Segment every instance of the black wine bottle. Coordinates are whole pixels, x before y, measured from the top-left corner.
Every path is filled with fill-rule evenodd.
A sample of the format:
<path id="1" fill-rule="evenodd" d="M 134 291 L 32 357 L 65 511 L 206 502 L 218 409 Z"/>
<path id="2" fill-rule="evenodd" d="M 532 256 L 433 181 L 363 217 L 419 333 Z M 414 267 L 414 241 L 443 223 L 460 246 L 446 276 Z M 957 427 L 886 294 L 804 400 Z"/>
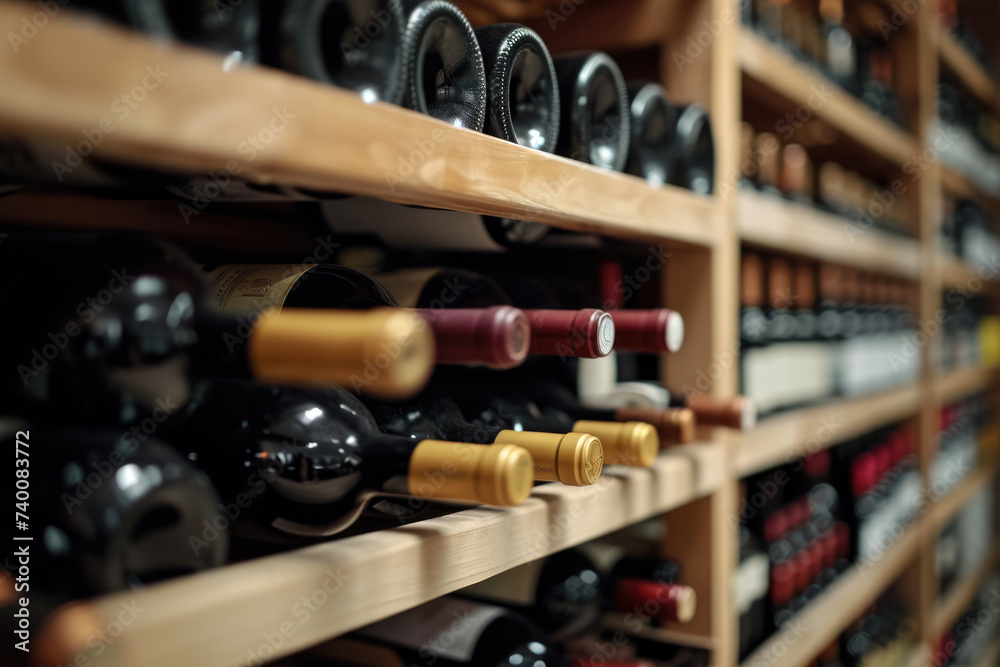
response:
<path id="1" fill-rule="evenodd" d="M 404 105 L 455 126 L 482 132 L 486 118 L 487 94 L 486 79 L 482 55 L 474 31 L 463 14 L 453 5 L 442 0 L 404 0 L 407 20 L 402 39 L 403 74 L 406 85 Z"/>
<path id="2" fill-rule="evenodd" d="M 157 38 L 184 42 L 223 53 L 227 56 L 225 67 L 231 67 L 241 62 L 256 62 L 258 58 L 258 41 L 260 25 L 259 0 L 219 3 L 169 0 L 74 0 L 72 8 L 91 10 L 147 33 Z"/>
<path id="3" fill-rule="evenodd" d="M 362 310 L 383 307 L 399 308 L 397 301 L 379 281 L 364 273 L 351 268 L 328 264 L 305 264 L 301 265 L 222 265 L 211 270 L 209 280 L 214 289 L 214 304 L 224 311 L 329 308 Z M 486 364 L 496 368 L 508 368 L 520 364 L 528 354 L 531 331 L 526 315 L 518 309 L 505 305 L 482 308 L 444 308 L 442 303 L 417 311 L 433 333 L 437 364 Z"/>
<path id="4" fill-rule="evenodd" d="M 48 420 L 132 423 L 147 417 L 158 424 L 188 400 L 195 383 L 201 378 L 250 378 L 294 384 L 343 384 L 390 397 L 413 393 L 429 378 L 433 357 L 432 337 L 411 314 L 396 310 L 348 311 L 290 310 L 279 313 L 218 313 L 207 301 L 202 273 L 173 248 L 139 235 L 100 233 L 71 234 L 12 231 L 0 245 L 0 274 L 11 286 L 8 303 L 12 312 L 33 314 L 12 331 L 2 357 L 12 371 L 0 389 L 8 410 L 25 415 L 41 414 Z M 58 271 L 37 271 L 40 264 L 62 268 Z"/>
<path id="5" fill-rule="evenodd" d="M 657 187 L 665 184 L 672 170 L 671 160 L 673 156 L 674 134 L 676 124 L 675 109 L 668 102 L 666 94 L 662 87 L 654 83 L 637 84 L 633 83 L 628 86 L 630 121 L 630 137 L 626 172 L 643 178 L 653 186 Z"/>
<path id="6" fill-rule="evenodd" d="M 550 153 L 555 152 L 560 124 L 560 101 L 555 69 L 550 55 L 543 41 L 533 30 L 517 24 L 505 23 L 484 26 L 476 29 L 475 33 L 483 56 L 487 80 L 488 100 L 486 125 L 484 132 L 526 147 Z"/>
<path id="7" fill-rule="evenodd" d="M 262 3 L 261 59 L 263 63 L 356 92 L 367 102 L 382 101 L 394 104 L 402 104 L 405 91 L 401 45 L 406 16 L 401 0 L 366 0 L 359 2 L 344 0 L 270 0 Z"/>
<path id="8" fill-rule="evenodd" d="M 466 421 L 458 405 L 445 394 L 429 390 L 412 400 L 401 402 L 365 401 L 383 432 L 407 437 L 438 438 L 451 441 L 484 444 L 514 444 L 522 447 L 530 453 L 534 462 L 534 480 L 539 481 L 554 481 L 573 486 L 586 486 L 596 482 L 602 470 L 604 457 L 601 441 L 592 434 L 580 432 L 555 432 L 515 430 L 492 425 L 474 424 Z"/>
<path id="9" fill-rule="evenodd" d="M 700 194 L 709 194 L 713 191 L 715 178 L 715 165 L 714 142 L 711 121 L 707 111 L 700 105 L 695 103 L 686 106 L 678 107 L 675 112 L 676 124 L 674 128 L 675 155 L 671 162 L 673 168 L 668 178 L 668 182 L 691 190 Z"/>
<path id="10" fill-rule="evenodd" d="M 351 525 L 371 499 L 382 496 L 405 496 L 404 502 L 443 499 L 503 505 L 519 505 L 531 491 L 533 462 L 530 453 L 514 445 L 483 446 L 382 434 L 369 410 L 351 393 L 342 389 L 312 390 L 273 387 L 254 383 L 217 382 L 202 386 L 181 429 L 171 434 L 172 441 L 212 477 L 229 511 L 281 531 L 307 536 L 330 535 Z"/>
<path id="11" fill-rule="evenodd" d="M 610 56 L 601 52 L 586 51 L 560 54 L 554 58 L 561 101 L 561 123 L 557 153 L 566 157 L 616 171 L 622 171 L 626 165 L 630 135 L 628 97 L 624 80 L 618 66 Z"/>
<path id="12" fill-rule="evenodd" d="M 48 594 L 67 598 L 88 596 L 130 587 L 140 587 L 171 577 L 222 565 L 228 552 L 227 527 L 216 522 L 220 502 L 207 477 L 167 445 L 145 433 L 24 425 L 11 420 L 0 424 L 0 432 L 16 451 L 16 471 L 30 471 L 29 483 L 11 485 L 10 495 L 23 505 L 23 521 L 15 535 L 14 548 L 24 546 L 32 565 L 31 594 Z M 209 531 L 209 539 L 193 546 L 191 538 Z"/>

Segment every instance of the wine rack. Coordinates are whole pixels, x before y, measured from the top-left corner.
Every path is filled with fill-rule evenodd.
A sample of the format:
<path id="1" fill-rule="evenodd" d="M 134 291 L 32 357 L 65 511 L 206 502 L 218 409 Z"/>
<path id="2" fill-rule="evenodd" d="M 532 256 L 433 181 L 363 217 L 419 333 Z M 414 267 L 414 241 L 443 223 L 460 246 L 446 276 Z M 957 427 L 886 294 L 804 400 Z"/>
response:
<path id="1" fill-rule="evenodd" d="M 899 43 L 915 66 L 907 97 L 914 102 L 916 131 L 901 130 L 741 25 L 730 0 L 577 2 L 554 30 L 543 13 L 559 3 L 458 2 L 473 22 L 513 20 L 536 26 L 555 51 L 580 46 L 641 52 L 654 60 L 673 101 L 700 102 L 710 110 L 716 135 L 716 194 L 701 196 L 528 149 L 273 70 L 253 67 L 224 71 L 220 56 L 154 41 L 62 11 L 17 52 L 0 48 L 0 124 L 5 138 L 51 149 L 81 141 L 81 128 L 99 127 L 111 101 L 156 67 L 167 74 L 148 98 L 93 146 L 93 156 L 124 165 L 181 173 L 229 173 L 256 183 L 378 197 L 392 202 L 534 221 L 565 229 L 667 246 L 672 254 L 662 277 L 664 304 L 683 313 L 691 333 L 682 353 L 662 362 L 665 380 L 678 388 L 713 370 L 708 390 L 720 397 L 734 394 L 738 385 L 738 258 L 741 244 L 898 276 L 919 284 L 918 321 L 928 320 L 941 307 L 942 291 L 980 282 L 996 307 L 1000 283 L 937 248 L 944 192 L 971 196 L 1000 211 L 1000 201 L 949 168 L 931 162 L 913 187 L 916 239 L 897 237 L 873 229 L 851 238 L 832 214 L 737 189 L 741 104 L 767 108 L 778 116 L 802 107 L 837 135 L 838 157 L 846 164 L 867 162 L 897 170 L 928 148 L 938 70 L 947 67 L 983 103 L 1000 110 L 998 86 L 958 43 L 935 25 L 928 2 L 900 29 Z M 413 524 L 290 550 L 143 589 L 108 596 L 85 603 L 106 618 L 133 601 L 146 610 L 101 659 L 107 665 L 218 667 L 242 663 L 267 633 L 277 631 L 296 602 L 334 576 L 336 589 L 309 624 L 283 640 L 275 659 L 538 558 L 660 514 L 684 540 L 677 553 L 700 597 L 695 622 L 668 632 L 670 641 L 711 648 L 715 666 L 739 665 L 732 581 L 738 558 L 734 530 L 739 481 L 753 473 L 900 420 L 913 420 L 924 473 L 937 449 L 936 414 L 942 404 L 975 391 L 998 389 L 995 369 L 979 368 L 936 374 L 933 344 L 920 349 L 925 371 L 916 385 L 797 410 L 766 419 L 750 433 L 701 432 L 699 442 L 663 453 L 652 468 L 609 472 L 592 488 L 540 486 L 522 507 L 467 509 Z M 942 499 L 928 503 L 920 519 L 875 565 L 842 578 L 802 614 L 809 636 L 783 651 L 781 636 L 771 637 L 742 664 L 806 665 L 887 587 L 902 576 L 910 585 L 921 642 L 908 665 L 931 664 L 933 649 L 1000 561 L 997 549 L 943 600 L 938 600 L 932 552 L 937 530 L 997 476 L 992 464 L 977 471 Z M 209 210 L 177 214 L 177 203 L 106 201 L 76 193 L 51 195 L 25 191 L 0 197 L 0 217 L 5 223 L 41 227 L 134 227 L 181 238 L 196 232 L 203 242 L 295 247 L 300 232 L 261 220 L 246 221 Z M 20 31 L 22 17 L 37 10 L 32 2 L 0 2 L 0 34 Z M 251 159 L 241 146 L 279 115 L 284 126 Z M 673 57 L 710 25 L 721 26 L 688 64 L 678 68 Z M 815 438 L 826 423 L 843 424 L 828 437 Z M 814 90 L 832 91 L 816 103 Z"/>

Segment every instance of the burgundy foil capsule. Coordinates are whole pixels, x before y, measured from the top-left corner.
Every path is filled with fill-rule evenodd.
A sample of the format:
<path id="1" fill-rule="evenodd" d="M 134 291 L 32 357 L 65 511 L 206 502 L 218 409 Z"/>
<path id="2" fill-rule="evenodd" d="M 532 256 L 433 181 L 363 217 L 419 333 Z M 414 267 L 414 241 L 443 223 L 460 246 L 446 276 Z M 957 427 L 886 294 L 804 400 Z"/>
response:
<path id="1" fill-rule="evenodd" d="M 649 310 L 619 310 L 612 313 L 616 331 L 615 349 L 626 351 L 652 353 L 677 352 L 683 343 L 684 335 L 684 324 L 682 316 L 675 311 L 668 309 L 653 309 Z"/>
<path id="2" fill-rule="evenodd" d="M 581 310 L 525 310 L 531 329 L 531 339 L 530 354 L 568 357 L 597 358 L 607 356 L 615 345 L 615 325 L 612 316 L 603 310 L 593 309 Z"/>
<path id="3" fill-rule="evenodd" d="M 434 334 L 436 349 L 436 362 L 442 364 L 483 364 L 499 368 L 509 368 L 519 365 L 528 355 L 531 331 L 527 316 L 519 309 L 505 305 L 479 309 L 425 309 L 420 311 L 430 324 Z"/>
<path id="4" fill-rule="evenodd" d="M 697 595 L 691 587 L 679 584 L 672 584 L 649 580 L 624 578 L 618 582 L 615 603 L 616 610 L 623 613 L 634 612 L 640 613 L 666 621 L 686 623 L 693 619 L 697 606 Z"/>

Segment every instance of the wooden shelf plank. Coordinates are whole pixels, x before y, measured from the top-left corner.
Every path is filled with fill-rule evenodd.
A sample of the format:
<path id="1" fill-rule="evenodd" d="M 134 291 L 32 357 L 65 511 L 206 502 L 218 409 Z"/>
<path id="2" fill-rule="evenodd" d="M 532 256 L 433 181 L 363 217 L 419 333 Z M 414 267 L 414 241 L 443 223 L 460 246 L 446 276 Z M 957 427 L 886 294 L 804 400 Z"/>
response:
<path id="1" fill-rule="evenodd" d="M 272 632 L 286 635 L 274 656 L 286 655 L 474 583 L 521 564 L 592 539 L 706 496 L 722 485 L 726 472 L 723 444 L 702 443 L 672 448 L 661 454 L 651 469 L 609 467 L 595 486 L 582 488 L 549 484 L 538 487 L 523 506 L 507 509 L 478 507 L 400 527 L 336 540 L 234 565 L 135 591 L 124 592 L 95 600 L 94 607 L 109 618 L 133 600 L 145 611 L 115 643 L 112 665 L 212 667 L 247 663 L 248 649 L 256 651 Z M 302 599 L 314 599 L 312 608 L 302 606 Z"/>
<path id="2" fill-rule="evenodd" d="M 902 573 L 919 551 L 925 522 L 921 522 L 912 528 L 877 561 L 864 567 L 857 566 L 843 576 L 794 618 L 791 625 L 792 632 L 780 631 L 767 640 L 742 663 L 743 667 L 766 664 L 773 667 L 809 665 L 848 625 L 862 614 Z"/>
<path id="3" fill-rule="evenodd" d="M 947 374 L 936 378 L 934 388 L 939 402 L 944 403 L 950 402 L 986 388 L 993 384 L 997 376 L 997 369 L 974 366 L 974 367 L 958 369 Z"/>
<path id="4" fill-rule="evenodd" d="M 995 571 L 1000 560 L 1000 549 L 994 549 L 977 568 L 967 574 L 953 585 L 946 598 L 939 600 L 939 604 L 935 610 L 930 630 L 930 636 L 932 643 L 944 635 L 958 620 L 980 590 L 986 578 Z"/>
<path id="5" fill-rule="evenodd" d="M 995 83 L 989 75 L 962 45 L 945 29 L 939 26 L 937 27 L 940 56 L 944 64 L 980 102 L 995 111 L 1000 110 L 1000 99 Z"/>
<path id="6" fill-rule="evenodd" d="M 850 220 L 803 205 L 754 191 L 741 191 L 738 198 L 738 228 L 741 239 L 749 243 L 808 257 L 852 266 L 866 270 L 892 274 L 914 280 L 920 276 L 920 249 L 918 241 L 890 235 L 875 229 L 864 229 Z"/>
<path id="7" fill-rule="evenodd" d="M 801 64 L 750 30 L 741 30 L 738 48 L 739 61 L 743 72 L 786 98 L 796 105 L 803 105 L 838 130 L 892 163 L 901 165 L 918 153 L 915 138 L 880 117 L 865 105 L 824 77 Z M 831 95 L 820 102 L 816 91 L 832 91 Z"/>
<path id="8" fill-rule="evenodd" d="M 861 398 L 839 401 L 782 414 L 762 420 L 754 431 L 734 436 L 738 441 L 735 458 L 735 470 L 742 477 L 800 458 L 816 451 L 830 447 L 877 428 L 912 416 L 919 408 L 920 390 L 914 386 Z"/>
<path id="9" fill-rule="evenodd" d="M 61 11 L 19 53 L 0 51 L 0 79 L 5 83 L 0 102 L 0 123 L 6 132 L 51 146 L 77 145 L 86 130 L 96 137 L 92 155 L 118 162 L 180 172 L 227 172 L 263 184 L 278 184 L 380 197 L 391 201 L 543 222 L 568 229 L 645 239 L 654 238 L 713 246 L 722 230 L 721 209 L 714 199 L 671 186 L 653 188 L 640 179 L 528 149 L 390 105 L 365 103 L 357 95 L 267 68 L 249 67 L 223 72 L 222 58 L 206 52 L 155 42 Z M 0 4 L 0 32 L 20 34 L 22 18 L 38 9 L 30 3 L 9 2 Z M 145 81 L 151 87 L 133 109 L 113 103 Z M 100 131 L 103 122 L 112 123 L 112 131 Z"/>

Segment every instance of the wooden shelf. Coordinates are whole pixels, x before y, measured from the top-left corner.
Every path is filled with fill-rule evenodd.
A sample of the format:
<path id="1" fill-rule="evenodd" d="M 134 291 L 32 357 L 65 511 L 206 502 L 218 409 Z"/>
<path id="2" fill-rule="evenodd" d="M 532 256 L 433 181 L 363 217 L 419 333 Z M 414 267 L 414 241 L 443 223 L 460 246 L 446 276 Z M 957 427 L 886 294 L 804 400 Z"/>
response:
<path id="1" fill-rule="evenodd" d="M 4 94 L 0 98 L 0 123 L 6 131 L 53 147 L 83 140 L 82 131 L 112 121 L 114 130 L 103 133 L 92 154 L 119 163 L 184 173 L 229 172 L 262 184 L 277 184 L 379 197 L 396 202 L 537 221 L 568 229 L 644 239 L 655 238 L 709 246 L 721 235 L 721 209 L 714 200 L 673 186 L 654 188 L 637 178 L 535 151 L 478 133 L 455 127 L 405 109 L 379 103 L 367 104 L 354 94 L 266 68 L 248 67 L 224 72 L 222 58 L 202 51 L 154 42 L 65 12 L 55 15 L 20 54 L 6 48 L 0 55 L 0 80 L 4 80 Z M 163 79 L 121 120 L 108 105 L 145 80 L 153 86 L 147 67 Z M 22 18 L 38 8 L 13 2 L 0 5 L 0 32 L 20 34 Z"/>
<path id="2" fill-rule="evenodd" d="M 957 370 L 936 378 L 934 386 L 938 401 L 945 403 L 960 399 L 970 394 L 987 388 L 995 381 L 997 374 L 997 369 L 976 366 Z"/>
<path id="3" fill-rule="evenodd" d="M 1000 638 L 997 638 L 975 664 L 975 667 L 995 667 L 1000 661 Z"/>
<path id="4" fill-rule="evenodd" d="M 246 663 L 248 648 L 255 648 L 286 622 L 292 630 L 274 657 L 286 655 L 480 581 L 515 566 L 595 538 L 709 495 L 723 483 L 725 472 L 724 447 L 719 444 L 693 444 L 664 451 L 651 469 L 609 467 L 595 486 L 582 488 L 550 484 L 538 487 L 524 505 L 509 509 L 478 507 L 396 528 L 336 540 L 230 566 L 137 591 L 131 591 L 95 600 L 94 607 L 109 618 L 132 600 L 146 610 L 116 642 L 114 655 L 123 659 L 106 665 L 212 667 Z M 326 583 L 330 600 L 304 616 L 300 601 L 322 591 Z"/>
<path id="5" fill-rule="evenodd" d="M 738 199 L 738 230 L 742 241 L 816 259 L 844 264 L 866 270 L 892 274 L 913 280 L 920 276 L 920 246 L 915 240 L 890 235 L 873 228 L 864 229 L 850 219 L 754 191 L 740 191 Z"/>
<path id="6" fill-rule="evenodd" d="M 741 30 L 738 45 L 739 63 L 744 73 L 789 100 L 796 106 L 803 105 L 817 117 L 827 122 L 841 133 L 890 162 L 901 165 L 918 153 L 916 140 L 902 130 L 885 121 L 861 102 L 821 75 L 811 70 L 749 30 Z M 814 91 L 831 91 L 830 97 L 821 102 L 816 97 Z"/>
<path id="7" fill-rule="evenodd" d="M 1000 100 L 995 83 L 989 75 L 971 55 L 948 31 L 938 26 L 937 28 L 940 57 L 945 66 L 958 77 L 967 90 L 983 104 L 987 106 L 995 112 L 1000 110 Z"/>
<path id="8" fill-rule="evenodd" d="M 805 665 L 810 663 L 897 579 L 920 550 L 924 521 L 912 528 L 876 562 L 864 567 L 858 565 L 843 576 L 794 618 L 793 625 L 794 633 L 780 631 L 767 640 L 742 663 L 743 667 L 766 664 L 772 667 Z"/>
<path id="9" fill-rule="evenodd" d="M 974 496 L 978 493 L 995 477 L 996 471 L 993 467 L 977 469 L 959 482 L 947 495 L 933 503 L 930 507 L 930 513 L 932 517 L 932 525 L 938 530 L 961 511 Z"/>
<path id="10" fill-rule="evenodd" d="M 738 436 L 734 465 L 738 475 L 744 477 L 768 468 L 798 459 L 810 453 L 830 447 L 877 428 L 912 416 L 919 408 L 920 392 L 918 387 L 910 386 L 905 388 L 861 398 L 839 401 L 782 414 L 762 420 L 754 431 Z"/>
<path id="11" fill-rule="evenodd" d="M 946 598 L 940 600 L 934 612 L 929 635 L 932 641 L 944 635 L 960 618 L 981 588 L 986 578 L 995 571 L 1000 560 L 1000 549 L 994 549 L 977 568 L 968 573 L 961 579 L 953 585 Z"/>

